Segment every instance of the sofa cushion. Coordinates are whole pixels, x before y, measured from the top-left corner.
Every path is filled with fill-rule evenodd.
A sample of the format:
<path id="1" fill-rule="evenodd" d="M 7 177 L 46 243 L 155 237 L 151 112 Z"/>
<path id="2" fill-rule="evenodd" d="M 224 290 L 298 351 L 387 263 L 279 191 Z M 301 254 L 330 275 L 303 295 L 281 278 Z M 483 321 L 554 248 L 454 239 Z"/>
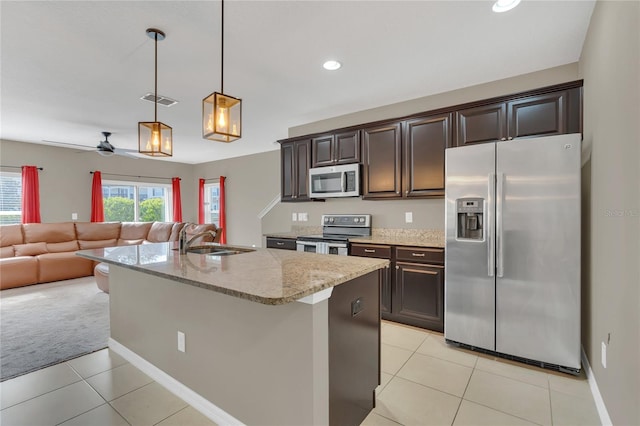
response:
<path id="1" fill-rule="evenodd" d="M 74 252 L 64 252 L 60 253 L 49 253 L 40 255 L 36 257 L 38 262 L 38 282 L 42 283 L 68 279 L 91 275 L 93 270 L 94 262 L 88 259 L 76 256 Z"/>
<path id="2" fill-rule="evenodd" d="M 126 240 L 137 240 L 141 241 L 147 238 L 148 233 L 152 226 L 153 222 L 122 222 L 119 237 L 119 239 Z"/>
<path id="3" fill-rule="evenodd" d="M 146 239 L 151 242 L 165 242 L 169 241 L 174 223 L 172 222 L 153 222 Z"/>
<path id="4" fill-rule="evenodd" d="M 172 242 L 174 241 L 178 241 L 179 239 L 179 235 L 181 231 L 186 224 L 183 222 L 175 222 L 172 228 L 171 234 L 168 241 Z"/>
<path id="5" fill-rule="evenodd" d="M 65 222 L 61 223 L 37 223 L 23 224 L 24 240 L 25 243 L 39 243 L 37 242 L 54 243 L 76 240 L 76 235 L 73 222 Z"/>
<path id="6" fill-rule="evenodd" d="M 12 246 L 16 244 L 23 244 L 24 240 L 22 228 L 22 224 L 13 224 L 9 225 L 2 225 L 0 228 L 0 247 Z"/>
<path id="7" fill-rule="evenodd" d="M 36 257 L 30 256 L 25 257 L 15 257 L 3 259 L 0 260 L 0 289 L 4 289 L 39 283 L 38 282 L 38 262 Z"/>
<path id="8" fill-rule="evenodd" d="M 47 248 L 47 244 L 44 242 L 40 242 L 38 243 L 19 244 L 14 246 L 15 257 L 22 256 L 35 256 L 46 253 L 48 252 Z"/>
<path id="9" fill-rule="evenodd" d="M 80 249 L 78 243 L 75 239 L 74 241 L 63 242 L 59 243 L 46 243 L 47 251 L 51 253 L 64 252 L 74 252 Z"/>
<path id="10" fill-rule="evenodd" d="M 78 242 L 81 250 L 90 249 L 109 247 L 113 247 L 117 245 L 117 239 L 109 239 L 107 240 L 79 240 Z"/>
<path id="11" fill-rule="evenodd" d="M 75 226 L 78 240 L 92 241 L 115 240 L 120 237 L 121 222 L 99 222 L 95 223 L 89 222 L 77 222 Z"/>
<path id="12" fill-rule="evenodd" d="M 11 246 L 3 247 L 0 248 L 0 258 L 6 258 L 13 257 L 15 256 L 14 252 L 14 248 L 12 244 Z"/>

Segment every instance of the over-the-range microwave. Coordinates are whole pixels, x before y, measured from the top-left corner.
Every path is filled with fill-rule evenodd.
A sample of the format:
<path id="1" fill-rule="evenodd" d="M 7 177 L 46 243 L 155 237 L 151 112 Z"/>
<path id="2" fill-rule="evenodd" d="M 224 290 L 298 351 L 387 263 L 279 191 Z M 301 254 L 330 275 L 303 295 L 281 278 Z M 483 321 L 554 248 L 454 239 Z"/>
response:
<path id="1" fill-rule="evenodd" d="M 360 164 L 351 164 L 313 168 L 309 169 L 309 197 L 314 198 L 345 197 L 355 197 L 360 196 Z"/>

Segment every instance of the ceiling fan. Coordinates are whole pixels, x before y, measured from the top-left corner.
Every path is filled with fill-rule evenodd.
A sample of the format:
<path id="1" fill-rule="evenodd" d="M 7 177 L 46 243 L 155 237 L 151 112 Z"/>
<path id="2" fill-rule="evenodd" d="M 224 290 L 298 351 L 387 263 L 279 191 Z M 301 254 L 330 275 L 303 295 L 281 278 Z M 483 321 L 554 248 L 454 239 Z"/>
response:
<path id="1" fill-rule="evenodd" d="M 56 144 L 73 146 L 87 150 L 89 149 L 94 150 L 100 155 L 105 156 L 120 155 L 135 159 L 139 158 L 130 153 L 137 153 L 137 150 L 117 148 L 111 144 L 108 140 L 109 136 L 111 136 L 111 132 L 102 131 L 102 135 L 104 136 L 104 140 L 99 142 L 99 143 L 95 148 L 91 148 L 87 146 L 83 145 L 62 142 L 46 140 L 42 140 L 45 142 Z"/>

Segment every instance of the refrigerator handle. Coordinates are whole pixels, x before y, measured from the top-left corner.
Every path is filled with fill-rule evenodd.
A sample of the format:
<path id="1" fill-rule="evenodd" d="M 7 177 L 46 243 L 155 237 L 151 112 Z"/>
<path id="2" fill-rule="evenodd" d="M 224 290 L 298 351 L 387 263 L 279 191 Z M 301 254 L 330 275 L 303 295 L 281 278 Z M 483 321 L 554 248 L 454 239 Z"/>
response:
<path id="1" fill-rule="evenodd" d="M 493 208 L 495 200 L 495 182 L 496 178 L 494 173 L 490 173 L 488 176 L 488 199 L 485 203 L 486 218 L 485 219 L 485 234 L 488 242 L 487 247 L 488 245 L 488 276 L 493 278 L 496 266 L 495 261 L 495 237 L 493 234 Z"/>
<path id="2" fill-rule="evenodd" d="M 498 173 L 497 178 L 497 187 L 496 210 L 496 223 L 497 253 L 497 277 L 503 277 L 504 273 L 504 246 L 503 223 L 503 218 L 504 190 L 504 173 Z"/>

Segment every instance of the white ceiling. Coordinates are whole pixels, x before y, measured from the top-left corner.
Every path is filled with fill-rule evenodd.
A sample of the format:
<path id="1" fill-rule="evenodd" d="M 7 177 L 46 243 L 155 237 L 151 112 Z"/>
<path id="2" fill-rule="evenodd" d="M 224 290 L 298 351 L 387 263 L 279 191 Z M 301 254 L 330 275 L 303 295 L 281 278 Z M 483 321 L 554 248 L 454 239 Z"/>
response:
<path id="1" fill-rule="evenodd" d="M 138 98 L 153 90 L 153 42 L 144 32 L 151 26 L 165 31 L 167 38 L 158 44 L 158 94 L 179 100 L 175 107 L 158 107 L 158 119 L 174 129 L 174 155 L 168 161 L 199 163 L 278 149 L 274 141 L 287 137 L 287 128 L 331 117 L 578 61 L 593 8 L 594 1 L 524 1 L 515 9 L 502 15 L 491 12 L 492 1 L 225 1 L 225 93 L 243 99 L 243 138 L 229 145 L 201 139 L 201 99 L 220 88 L 220 3 L 216 1 L 5 1 L 0 2 L 1 36 L 1 139 L 37 143 L 47 140 L 94 146 L 102 139 L 101 131 L 112 131 L 111 142 L 118 148 L 137 149 L 137 121 L 153 121 L 153 104 Z M 340 60 L 344 67 L 332 73 L 320 67 L 329 58 Z"/>

